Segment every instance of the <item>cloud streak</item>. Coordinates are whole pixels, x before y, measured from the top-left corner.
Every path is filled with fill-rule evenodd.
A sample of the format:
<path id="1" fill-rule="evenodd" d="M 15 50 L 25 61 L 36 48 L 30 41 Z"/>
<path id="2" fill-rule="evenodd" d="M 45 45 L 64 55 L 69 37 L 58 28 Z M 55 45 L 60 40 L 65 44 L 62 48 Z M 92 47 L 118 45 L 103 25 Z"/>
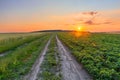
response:
<path id="1" fill-rule="evenodd" d="M 59 16 L 52 16 L 52 19 L 56 19 L 55 20 L 58 25 L 70 26 L 81 25 L 88 25 L 86 26 L 93 25 L 109 25 L 113 24 L 113 23 L 112 19 L 110 19 L 104 16 L 101 16 L 105 14 L 106 15 L 105 13 L 98 12 L 94 11 L 90 11 L 88 12 L 81 12 L 67 15 Z"/>
<path id="2" fill-rule="evenodd" d="M 108 24 L 112 24 L 112 22 L 108 21 L 101 22 L 97 22 L 97 23 L 91 20 L 87 21 L 85 21 L 84 24 L 91 25 L 97 25 Z"/>
<path id="3" fill-rule="evenodd" d="M 91 11 L 89 12 L 83 12 L 82 14 L 86 15 L 90 15 L 93 16 L 97 14 L 99 12 Z"/>

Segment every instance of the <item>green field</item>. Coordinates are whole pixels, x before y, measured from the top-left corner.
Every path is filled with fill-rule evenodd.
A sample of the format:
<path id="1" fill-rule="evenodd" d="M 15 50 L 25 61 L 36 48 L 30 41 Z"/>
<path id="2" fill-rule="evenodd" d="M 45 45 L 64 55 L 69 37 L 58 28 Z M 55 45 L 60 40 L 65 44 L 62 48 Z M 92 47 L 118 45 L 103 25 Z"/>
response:
<path id="1" fill-rule="evenodd" d="M 41 80 L 62 80 L 61 68 L 61 59 L 57 47 L 56 34 L 58 37 L 62 42 L 69 50 L 74 57 L 77 62 L 82 64 L 85 69 L 88 73 L 93 79 L 94 80 L 120 80 L 120 34 L 114 34 L 98 33 L 80 32 L 61 32 L 53 33 L 55 32 L 51 33 L 30 33 L 10 34 L 0 34 L 0 54 L 5 54 L 7 55 L 0 56 L 0 80 L 23 80 L 23 77 L 30 72 L 31 69 L 33 64 L 34 64 L 37 59 L 39 55 L 41 55 L 42 50 L 44 49 L 46 44 L 49 39 L 51 39 L 49 46 L 47 51 L 44 59 L 40 67 L 41 67 L 41 69 L 38 73 L 38 78 L 41 78 Z M 78 35 L 79 33 L 79 37 Z"/>
<path id="2" fill-rule="evenodd" d="M 0 46 L 1 47 L 0 50 L 2 52 L 12 49 L 12 50 L 13 51 L 8 54 L 2 57 L 0 57 L 0 80 L 16 80 L 20 79 L 21 76 L 26 74 L 30 69 L 40 52 L 44 47 L 44 46 L 49 38 L 50 36 L 50 34 L 36 34 L 27 36 L 17 37 L 20 35 L 15 34 L 16 37 L 14 39 L 13 37 L 8 39 L 7 38 L 0 42 L 1 45 Z M 25 46 L 20 47 L 18 47 L 22 45 L 23 45 Z M 25 45 L 23 44 L 27 43 L 27 45 Z"/>
<path id="3" fill-rule="evenodd" d="M 120 80 L 120 34 L 113 34 L 97 33 L 85 33 L 83 32 L 81 36 L 77 37 L 76 37 L 74 33 L 60 33 L 58 34 L 60 38 L 66 46 L 68 46 L 70 50 L 71 50 L 73 55 L 74 55 L 78 62 L 82 63 L 83 65 L 89 73 L 93 78 L 95 80 Z"/>
<path id="4" fill-rule="evenodd" d="M 0 33 L 0 40 L 8 39 L 11 38 L 15 38 L 28 36 L 38 35 L 42 33 Z"/>

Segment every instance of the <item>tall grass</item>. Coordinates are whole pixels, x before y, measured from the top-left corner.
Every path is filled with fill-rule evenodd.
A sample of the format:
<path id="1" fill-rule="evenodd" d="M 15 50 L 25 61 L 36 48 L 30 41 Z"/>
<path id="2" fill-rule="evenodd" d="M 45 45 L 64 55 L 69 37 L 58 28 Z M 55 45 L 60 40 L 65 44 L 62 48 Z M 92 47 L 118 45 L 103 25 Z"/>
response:
<path id="1" fill-rule="evenodd" d="M 3 53 L 9 50 L 11 50 L 15 48 L 25 44 L 26 43 L 28 43 L 34 40 L 39 38 L 40 37 L 44 35 L 45 34 L 41 34 L 39 35 L 33 35 L 27 36 L 17 37 L 5 39 L 0 41 L 0 53 Z"/>

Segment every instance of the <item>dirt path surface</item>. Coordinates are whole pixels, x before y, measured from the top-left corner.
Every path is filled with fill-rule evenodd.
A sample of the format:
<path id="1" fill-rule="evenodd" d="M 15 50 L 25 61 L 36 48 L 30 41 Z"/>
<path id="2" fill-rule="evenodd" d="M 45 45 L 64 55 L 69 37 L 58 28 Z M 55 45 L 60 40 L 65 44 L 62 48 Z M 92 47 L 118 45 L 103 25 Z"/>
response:
<path id="1" fill-rule="evenodd" d="M 40 67 L 44 59 L 44 55 L 45 55 L 48 49 L 49 43 L 50 45 L 51 38 L 50 38 L 42 52 L 39 56 L 38 58 L 32 67 L 31 71 L 28 73 L 29 74 L 25 76 L 24 79 L 25 80 L 36 80 L 37 78 L 38 73 L 40 69 Z"/>
<path id="2" fill-rule="evenodd" d="M 62 66 L 61 67 L 62 73 L 61 73 L 63 77 L 63 80 L 92 80 L 90 76 L 88 74 L 83 68 L 81 64 L 78 63 L 66 48 L 67 47 L 63 46 L 62 42 L 59 40 L 57 36 L 56 37 L 58 48 L 59 53 L 61 58 L 61 62 Z"/>

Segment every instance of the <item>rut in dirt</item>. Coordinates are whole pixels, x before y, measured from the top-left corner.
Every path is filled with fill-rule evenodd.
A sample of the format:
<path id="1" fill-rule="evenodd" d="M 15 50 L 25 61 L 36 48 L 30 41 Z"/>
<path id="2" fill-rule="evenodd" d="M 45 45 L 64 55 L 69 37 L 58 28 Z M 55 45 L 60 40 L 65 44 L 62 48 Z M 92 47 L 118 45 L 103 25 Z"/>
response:
<path id="1" fill-rule="evenodd" d="M 61 59 L 61 72 L 63 79 L 64 80 L 92 80 L 92 79 L 85 69 L 84 69 L 82 65 L 78 63 L 75 59 L 71 54 L 70 51 L 69 52 L 66 48 L 58 38 L 56 35 L 56 38 L 58 47 L 58 51 L 60 55 Z"/>
<path id="2" fill-rule="evenodd" d="M 48 49 L 48 47 L 51 41 L 51 38 L 50 38 L 45 46 L 45 47 L 41 53 L 40 54 L 38 58 L 35 62 L 33 66 L 32 67 L 31 71 L 24 77 L 24 80 L 36 80 L 37 78 L 38 72 L 39 74 L 40 67 L 44 59 L 44 57 Z"/>

